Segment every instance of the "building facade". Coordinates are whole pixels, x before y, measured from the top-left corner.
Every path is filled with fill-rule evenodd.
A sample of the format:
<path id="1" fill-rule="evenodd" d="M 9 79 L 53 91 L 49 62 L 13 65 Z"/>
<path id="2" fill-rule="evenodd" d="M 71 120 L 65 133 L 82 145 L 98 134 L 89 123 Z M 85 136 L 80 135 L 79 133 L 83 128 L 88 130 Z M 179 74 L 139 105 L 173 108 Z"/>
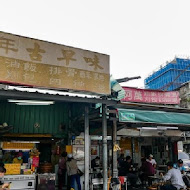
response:
<path id="1" fill-rule="evenodd" d="M 179 88 L 180 100 L 180 107 L 186 108 L 190 108 L 190 82 L 188 82 L 186 83 Z"/>
<path id="2" fill-rule="evenodd" d="M 188 81 L 190 81 L 190 59 L 186 59 L 176 58 L 174 60 L 168 63 L 164 66 L 162 67 L 161 65 L 160 69 L 154 72 L 145 79 L 145 88 L 148 89 L 157 89 L 161 90 L 168 91 L 174 90 L 180 87 L 180 86 Z"/>

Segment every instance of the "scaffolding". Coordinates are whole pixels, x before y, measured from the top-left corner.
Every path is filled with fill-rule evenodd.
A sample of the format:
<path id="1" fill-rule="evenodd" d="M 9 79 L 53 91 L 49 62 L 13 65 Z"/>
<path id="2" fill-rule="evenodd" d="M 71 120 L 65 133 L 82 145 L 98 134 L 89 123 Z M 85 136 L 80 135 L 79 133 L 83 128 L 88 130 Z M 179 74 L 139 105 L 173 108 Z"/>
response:
<path id="1" fill-rule="evenodd" d="M 166 64 L 165 66 L 161 67 L 160 68 L 160 69 L 153 73 L 145 79 L 144 84 L 145 82 L 145 88 L 147 89 L 151 89 L 168 90 L 170 91 L 174 90 L 178 88 L 183 84 L 189 81 L 190 81 L 190 59 L 175 58 L 174 60 Z"/>

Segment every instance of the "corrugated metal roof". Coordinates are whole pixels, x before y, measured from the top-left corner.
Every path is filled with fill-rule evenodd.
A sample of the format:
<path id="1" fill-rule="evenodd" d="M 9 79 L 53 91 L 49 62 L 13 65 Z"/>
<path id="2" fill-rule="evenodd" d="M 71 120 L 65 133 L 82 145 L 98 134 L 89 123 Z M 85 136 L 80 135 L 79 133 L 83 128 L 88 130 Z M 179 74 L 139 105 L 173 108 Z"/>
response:
<path id="1" fill-rule="evenodd" d="M 0 88 L 0 99 L 6 99 L 10 98 L 19 99 L 23 99 L 42 100 L 50 100 L 62 102 L 71 102 L 90 103 L 100 103 L 109 105 L 113 105 L 117 104 L 117 101 L 111 100 L 112 99 L 109 100 L 104 97 L 96 96 L 92 95 L 80 94 L 74 94 L 66 92 L 57 91 L 40 89 L 28 88 L 12 87 L 4 85 L 1 85 Z"/>

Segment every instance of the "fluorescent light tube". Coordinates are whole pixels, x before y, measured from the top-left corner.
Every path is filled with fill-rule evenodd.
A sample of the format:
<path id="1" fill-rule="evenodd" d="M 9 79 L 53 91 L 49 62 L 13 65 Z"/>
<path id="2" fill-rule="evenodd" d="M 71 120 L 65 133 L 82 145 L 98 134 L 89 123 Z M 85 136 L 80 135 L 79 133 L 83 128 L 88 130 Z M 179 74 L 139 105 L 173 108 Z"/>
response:
<path id="1" fill-rule="evenodd" d="M 16 141 L 12 140 L 11 142 L 14 143 L 40 143 L 40 141 Z"/>
<path id="2" fill-rule="evenodd" d="M 18 105 L 44 105 L 42 106 L 47 105 L 52 105 L 47 103 L 46 104 L 38 103 L 15 103 Z"/>
<path id="3" fill-rule="evenodd" d="M 140 129 L 149 130 L 157 130 L 157 128 L 151 127 L 143 127 Z"/>
<path id="4" fill-rule="evenodd" d="M 166 126 L 157 126 L 157 129 L 162 130 L 167 130 L 174 129 L 178 129 L 178 127 L 174 127 Z"/>
<path id="5" fill-rule="evenodd" d="M 178 129 L 178 127 L 167 127 L 167 129 Z"/>
<path id="6" fill-rule="evenodd" d="M 13 103 L 15 103 L 19 105 L 47 105 L 54 104 L 54 101 L 44 101 L 30 100 L 17 100 L 9 99 L 8 102 Z"/>
<path id="7" fill-rule="evenodd" d="M 157 126 L 157 128 L 153 127 L 145 127 L 139 128 L 137 129 L 151 130 L 167 130 L 178 129 L 178 127 L 171 127 L 161 126 Z"/>

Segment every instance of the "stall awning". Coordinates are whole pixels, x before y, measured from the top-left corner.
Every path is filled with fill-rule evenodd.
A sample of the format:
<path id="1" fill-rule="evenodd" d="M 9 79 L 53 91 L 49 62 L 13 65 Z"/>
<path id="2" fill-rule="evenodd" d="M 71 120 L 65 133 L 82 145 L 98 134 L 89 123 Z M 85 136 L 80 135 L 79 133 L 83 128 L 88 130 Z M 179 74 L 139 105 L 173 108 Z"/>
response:
<path id="1" fill-rule="evenodd" d="M 176 125 L 189 125 L 190 127 L 190 114 L 186 113 L 169 112 L 159 111 L 142 110 L 128 109 L 117 109 L 118 113 L 119 121 L 122 122 L 142 123 L 153 123 L 157 124 Z"/>

